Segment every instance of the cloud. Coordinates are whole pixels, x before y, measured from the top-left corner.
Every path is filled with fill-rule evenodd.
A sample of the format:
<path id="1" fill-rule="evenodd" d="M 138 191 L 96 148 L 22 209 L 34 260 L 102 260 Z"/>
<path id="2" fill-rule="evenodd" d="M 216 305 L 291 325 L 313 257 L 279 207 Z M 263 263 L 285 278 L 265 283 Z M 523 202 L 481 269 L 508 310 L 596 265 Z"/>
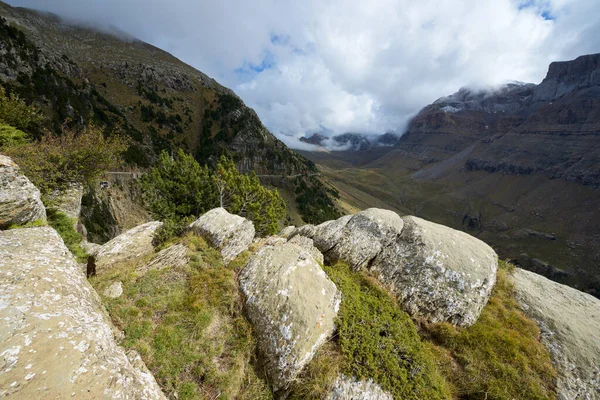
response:
<path id="1" fill-rule="evenodd" d="M 8 0 L 11 4 L 47 10 L 69 17 L 115 27 L 166 50 L 232 88 L 256 111 L 269 129 L 283 139 L 287 135 L 298 137 L 316 132 L 341 133 L 351 131 L 371 134 L 392 131 L 402 133 L 408 120 L 424 106 L 465 86 L 489 86 L 512 80 L 540 83 L 551 61 L 571 59 L 583 54 L 600 52 L 600 15 L 597 11 L 597 0 L 411 0 L 300 0 L 231 0 L 220 2 L 189 0 L 67 0 L 51 2 L 43 0 Z"/>

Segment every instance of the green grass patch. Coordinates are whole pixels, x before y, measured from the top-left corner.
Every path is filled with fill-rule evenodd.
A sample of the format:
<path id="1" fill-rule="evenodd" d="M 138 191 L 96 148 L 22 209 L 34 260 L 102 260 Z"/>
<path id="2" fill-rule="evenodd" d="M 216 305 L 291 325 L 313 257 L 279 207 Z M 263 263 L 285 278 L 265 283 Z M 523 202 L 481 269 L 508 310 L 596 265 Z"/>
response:
<path id="1" fill-rule="evenodd" d="M 244 254 L 226 267 L 217 251 L 209 247 L 203 239 L 191 235 L 177 240 L 188 246 L 191 262 L 185 267 L 149 271 L 139 277 L 134 266 L 121 265 L 107 274 L 94 277 L 90 280 L 99 293 L 116 280 L 122 281 L 124 292 L 118 299 L 103 299 L 113 321 L 126 335 L 121 345 L 138 351 L 168 397 L 181 399 L 270 399 L 272 396 L 265 382 L 258 377 L 252 367 L 255 347 L 251 326 L 242 313 L 242 302 L 237 283 L 238 270 L 248 255 Z"/>
<path id="2" fill-rule="evenodd" d="M 461 329 L 446 323 L 433 324 L 425 328 L 436 345 L 439 359 L 445 361 L 445 376 L 455 386 L 456 396 L 461 399 L 491 400 L 512 399 L 553 399 L 557 396 L 554 391 L 555 373 L 548 350 L 540 342 L 540 331 L 536 323 L 525 316 L 514 297 L 514 289 L 508 277 L 513 266 L 504 262 L 500 262 L 501 267 L 498 272 L 497 282 L 489 301 L 475 324 L 467 328 Z"/>
<path id="3" fill-rule="evenodd" d="M 12 224 L 6 229 L 10 230 L 15 229 L 30 228 L 47 226 L 46 222 L 40 219 L 33 221 L 23 224 Z"/>
<path id="4" fill-rule="evenodd" d="M 67 215 L 55 209 L 47 208 L 47 214 L 48 224 L 56 230 L 62 238 L 66 246 L 77 259 L 80 262 L 85 262 L 88 256 L 81 246 L 83 238 L 81 234 L 77 232 L 75 228 L 76 220 L 68 217 Z"/>
<path id="5" fill-rule="evenodd" d="M 300 398 L 322 398 L 321 387 L 329 388 L 338 371 L 331 364 L 339 365 L 339 372 L 361 379 L 372 379 L 397 399 L 450 399 L 450 392 L 443 378 L 439 372 L 434 354 L 427 345 L 423 343 L 411 318 L 397 306 L 392 296 L 381 288 L 375 281 L 363 273 L 352 273 L 346 264 L 339 263 L 333 267 L 325 266 L 325 271 L 341 291 L 343 296 L 341 307 L 336 322 L 338 333 L 336 340 L 339 351 L 339 359 L 334 356 L 330 350 L 320 352 L 296 385 L 296 389 L 300 394 Z"/>

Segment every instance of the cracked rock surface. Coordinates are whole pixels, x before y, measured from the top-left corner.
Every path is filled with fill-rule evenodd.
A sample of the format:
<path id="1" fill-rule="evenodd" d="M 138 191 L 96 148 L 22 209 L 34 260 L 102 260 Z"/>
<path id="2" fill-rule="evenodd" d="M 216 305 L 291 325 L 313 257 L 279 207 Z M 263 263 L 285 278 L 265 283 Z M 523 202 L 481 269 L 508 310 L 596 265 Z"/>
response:
<path id="1" fill-rule="evenodd" d="M 315 246 L 324 254 L 325 261 L 331 264 L 344 260 L 354 271 L 367 270 L 395 294 L 404 310 L 414 316 L 422 317 L 432 322 L 446 321 L 459 326 L 468 326 L 476 321 L 483 307 L 487 302 L 496 280 L 498 258 L 493 249 L 480 240 L 462 232 L 412 216 L 401 217 L 392 211 L 377 209 L 368 209 L 352 216 L 346 216 L 334 221 L 329 221 L 317 226 L 308 225 L 297 229 L 293 235 L 300 235 L 312 238 Z"/>
<path id="2" fill-rule="evenodd" d="M 138 357 L 129 358 L 124 349 L 118 346 L 114 338 L 112 325 L 98 297 L 56 231 L 48 227 L 0 231 L 0 319 L 3 325 L 0 331 L 0 395 L 26 399 L 59 398 L 94 399 L 122 398 L 139 399 L 165 399 L 154 378 Z"/>
<path id="3" fill-rule="evenodd" d="M 341 300 L 341 294 L 312 255 L 311 250 L 292 243 L 275 242 L 275 245 L 266 245 L 261 248 L 249 259 L 240 276 L 240 287 L 246 299 L 245 309 L 257 335 L 258 347 L 274 390 L 285 390 L 297 374 L 312 358 L 317 350 L 334 332 L 334 319 L 337 314 Z"/>

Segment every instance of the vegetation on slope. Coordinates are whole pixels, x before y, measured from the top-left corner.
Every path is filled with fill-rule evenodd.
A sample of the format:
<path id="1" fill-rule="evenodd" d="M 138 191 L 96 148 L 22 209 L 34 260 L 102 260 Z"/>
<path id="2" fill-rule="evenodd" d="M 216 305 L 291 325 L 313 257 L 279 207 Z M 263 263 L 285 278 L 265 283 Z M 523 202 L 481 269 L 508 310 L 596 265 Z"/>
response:
<path id="1" fill-rule="evenodd" d="M 296 390 L 304 398 L 322 398 L 320 391 L 328 388 L 337 375 L 332 372 L 331 364 L 337 358 L 340 372 L 361 379 L 372 379 L 397 399 L 450 399 L 450 392 L 438 369 L 434 355 L 427 345 L 423 343 L 411 318 L 399 308 L 391 296 L 378 285 L 375 280 L 362 273 L 352 273 L 346 264 L 339 263 L 331 267 L 326 266 L 325 271 L 342 292 L 343 297 L 336 325 L 338 331 L 336 340 L 339 351 L 339 357 L 332 354 L 331 349 L 325 348 L 307 370 L 308 378 L 301 379 Z"/>
<path id="2" fill-rule="evenodd" d="M 525 316 L 515 298 L 512 284 L 508 278 L 511 265 L 501 261 L 496 285 L 488 303 L 484 308 L 477 322 L 468 328 L 460 329 L 446 323 L 434 324 L 426 327 L 426 331 L 432 342 L 436 344 L 440 360 L 445 360 L 445 376 L 454 385 L 457 397 L 463 399 L 487 400 L 534 399 L 555 399 L 554 386 L 555 374 L 548 351 L 540 341 L 540 330 L 536 323 Z"/>
<path id="3" fill-rule="evenodd" d="M 496 286 L 478 321 L 471 327 L 459 328 L 446 323 L 424 324 L 418 332 L 416 323 L 405 313 L 400 310 L 391 295 L 380 287 L 374 279 L 363 273 L 354 273 L 341 263 L 324 269 L 342 292 L 343 300 L 337 322 L 338 334 L 333 340 L 321 348 L 293 386 L 293 398 L 323 399 L 329 392 L 332 384 L 340 373 L 362 379 L 372 379 L 397 398 L 407 399 L 436 398 L 506 400 L 517 399 L 553 399 L 555 374 L 548 351 L 540 341 L 540 332 L 535 322 L 525 316 L 517 303 L 509 279 L 511 265 L 502 261 Z"/>
<path id="4" fill-rule="evenodd" d="M 200 237 L 188 236 L 178 240 L 188 246 L 191 261 L 187 266 L 178 268 L 169 267 L 137 275 L 136 268 L 144 265 L 144 260 L 138 260 L 137 264 L 123 265 L 106 274 L 92 278 L 91 283 L 100 293 L 114 281 L 123 281 L 123 295 L 116 299 L 103 298 L 114 324 L 126 334 L 121 345 L 138 351 L 164 391 L 170 398 L 185 399 L 268 399 L 272 397 L 265 383 L 257 377 L 251 365 L 255 352 L 255 344 L 250 323 L 242 315 L 242 303 L 237 282 L 237 271 L 245 262 L 248 254 L 243 254 L 226 267 L 217 251 L 211 248 Z"/>
<path id="5" fill-rule="evenodd" d="M 285 216 L 285 204 L 277 191 L 265 188 L 254 173 L 248 175 L 240 173 L 233 162 L 223 156 L 218 163 L 215 170 L 201 165 L 191 156 L 180 150 L 175 158 L 163 152 L 155 166 L 142 177 L 141 184 L 145 201 L 154 218 L 167 222 L 158 233 L 157 242 L 163 241 L 174 235 L 180 234 L 185 226 L 208 210 L 218 207 L 223 207 L 231 213 L 240 215 L 253 221 L 256 230 L 259 235 L 275 234 L 278 229 L 278 221 Z"/>
<path id="6" fill-rule="evenodd" d="M 62 238 L 66 246 L 77 259 L 80 262 L 86 262 L 88 255 L 81 246 L 81 244 L 83 237 L 75 228 L 76 220 L 69 217 L 63 213 L 52 208 L 48 208 L 47 211 L 48 224 L 56 230 Z"/>

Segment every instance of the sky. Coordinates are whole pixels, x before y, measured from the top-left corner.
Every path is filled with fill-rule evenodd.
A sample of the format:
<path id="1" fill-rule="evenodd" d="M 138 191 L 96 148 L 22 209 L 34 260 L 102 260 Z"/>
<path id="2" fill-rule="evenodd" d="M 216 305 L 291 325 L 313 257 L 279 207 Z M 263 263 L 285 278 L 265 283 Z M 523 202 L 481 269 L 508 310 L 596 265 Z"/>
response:
<path id="1" fill-rule="evenodd" d="M 8 0 L 8 4 L 50 11 L 62 16 L 102 26 L 112 26 L 165 50 L 231 88 L 251 107 L 255 109 L 263 122 L 271 131 L 293 147 L 299 147 L 298 138 L 318 131 L 330 135 L 349 132 L 372 134 L 388 132 L 403 133 L 408 122 L 420 109 L 438 98 L 455 92 L 461 87 L 489 87 L 513 80 L 538 83 L 545 77 L 550 61 L 573 59 L 580 55 L 600 52 L 600 14 L 596 0 L 253 0 Z"/>

